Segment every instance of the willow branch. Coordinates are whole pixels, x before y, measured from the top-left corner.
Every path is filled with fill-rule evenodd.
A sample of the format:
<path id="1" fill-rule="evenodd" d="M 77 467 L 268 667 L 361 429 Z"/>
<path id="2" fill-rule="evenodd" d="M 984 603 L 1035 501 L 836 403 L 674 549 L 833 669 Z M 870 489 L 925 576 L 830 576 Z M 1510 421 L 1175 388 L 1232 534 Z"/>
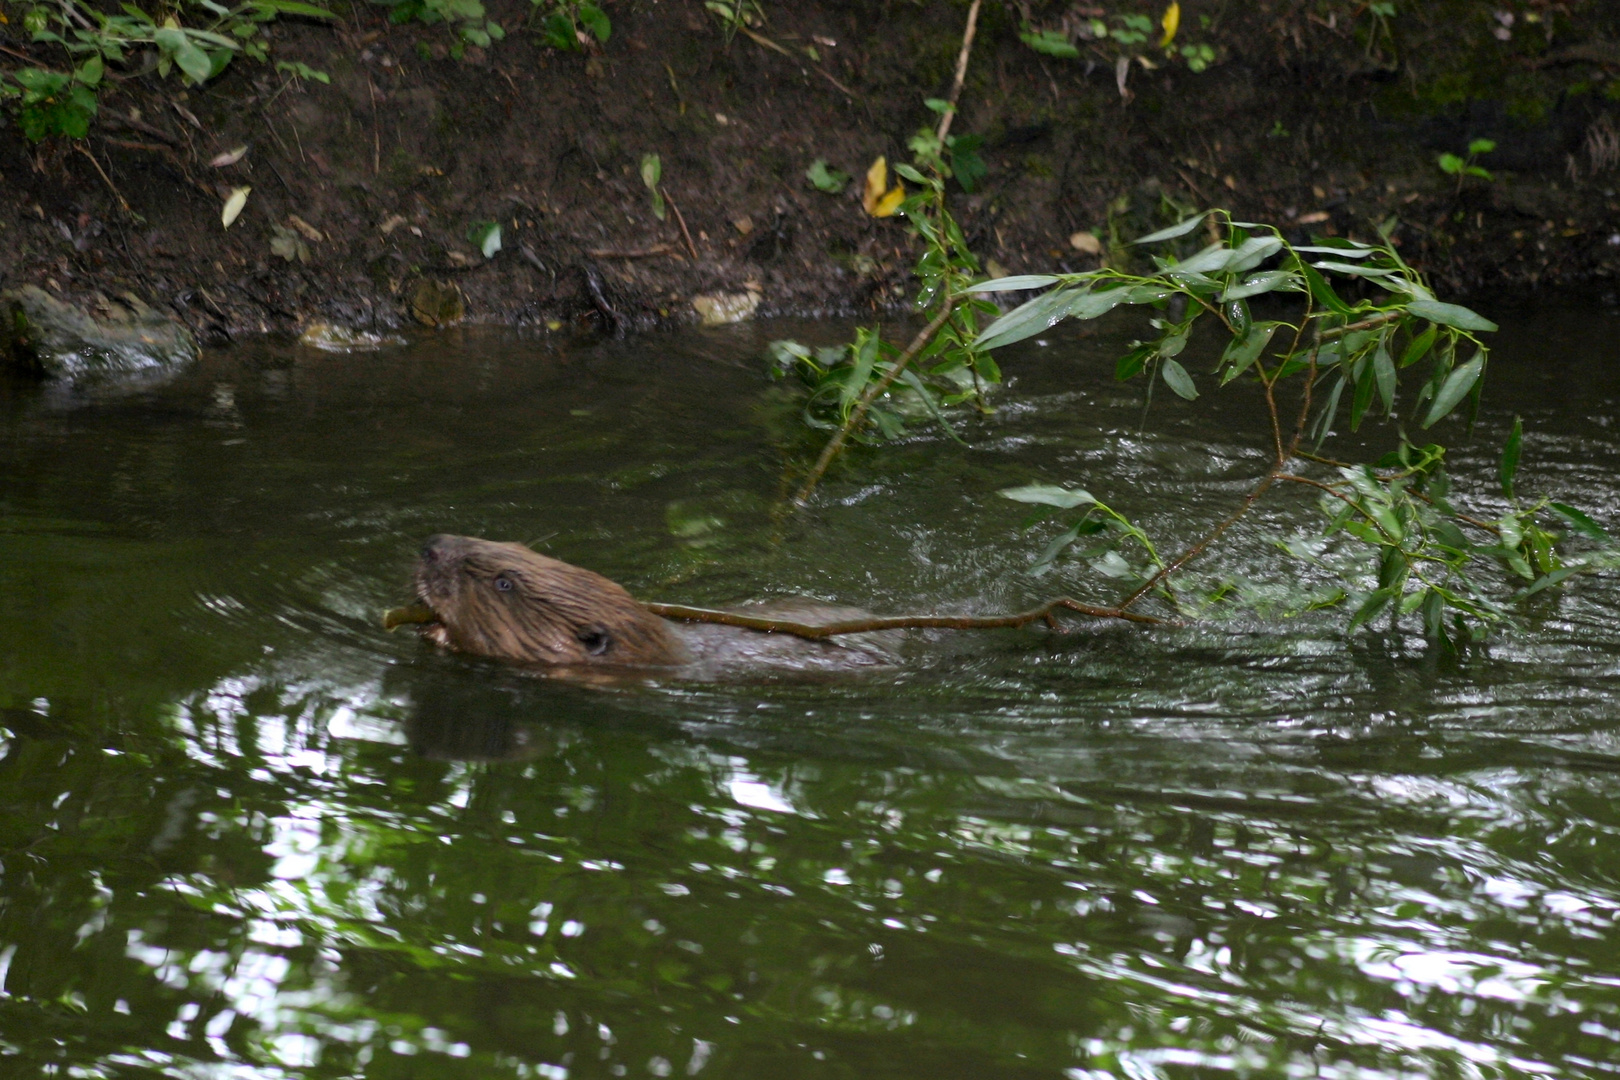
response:
<path id="1" fill-rule="evenodd" d="M 1406 313 L 1397 310 L 1378 313 L 1358 322 L 1321 331 L 1318 340 L 1330 340 L 1360 331 L 1374 329 L 1400 319 Z"/>
<path id="2" fill-rule="evenodd" d="M 1169 620 L 1116 608 L 1085 604 L 1069 598 L 1057 598 L 1025 612 L 985 616 L 920 615 L 914 616 L 877 616 L 818 624 L 813 624 L 720 610 L 660 603 L 642 603 L 643 607 L 655 615 L 676 620 L 714 623 L 765 632 L 782 633 L 814 640 L 821 640 L 841 635 L 892 630 L 936 628 L 964 630 L 1017 628 L 1042 620 L 1055 627 L 1054 613 L 1065 610 L 1100 619 L 1115 619 L 1151 625 L 1175 625 Z"/>
<path id="3" fill-rule="evenodd" d="M 920 331 L 882 379 L 870 385 L 858 400 L 855 407 L 828 442 L 804 483 L 793 498 L 793 505 L 803 508 L 823 475 L 851 432 L 859 428 L 873 402 L 888 389 L 904 370 L 948 322 L 954 311 L 955 301 L 947 296 L 940 311 L 931 322 Z"/>
<path id="4" fill-rule="evenodd" d="M 1282 465 L 1278 464 L 1265 474 L 1244 499 L 1241 505 L 1218 524 L 1207 534 L 1188 548 L 1177 558 L 1162 567 L 1118 605 L 1120 611 L 1128 608 L 1187 563 L 1201 554 L 1245 514 L 1282 475 Z"/>
<path id="5" fill-rule="evenodd" d="M 942 144 L 949 133 L 956 111 L 956 106 L 964 83 L 966 71 L 976 30 L 976 24 L 981 5 L 981 0 L 972 0 L 955 69 L 952 89 L 947 100 L 947 107 L 941 117 L 937 130 L 937 137 Z"/>

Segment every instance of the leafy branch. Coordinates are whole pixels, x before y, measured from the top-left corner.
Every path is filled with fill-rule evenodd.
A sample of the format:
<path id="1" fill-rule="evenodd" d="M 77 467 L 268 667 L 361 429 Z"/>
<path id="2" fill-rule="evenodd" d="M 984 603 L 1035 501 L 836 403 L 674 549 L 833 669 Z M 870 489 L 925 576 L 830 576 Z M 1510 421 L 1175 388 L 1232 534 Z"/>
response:
<path id="1" fill-rule="evenodd" d="M 1523 432 L 1516 423 L 1498 470 L 1509 511 L 1491 521 L 1453 506 L 1444 446 L 1401 441 L 1397 449 L 1368 465 L 1335 461 L 1317 452 L 1341 423 L 1356 432 L 1370 414 L 1396 419 L 1402 372 L 1428 365 L 1408 406 L 1408 421 L 1424 431 L 1462 411 L 1473 423 L 1490 354 L 1480 336 L 1497 327 L 1466 307 L 1440 301 L 1392 246 L 1334 238 L 1295 246 L 1272 226 L 1233 220 L 1224 210 L 1200 213 L 1136 241 L 1136 247 L 1180 246 L 1203 228 L 1211 241 L 1184 256 L 1154 255 L 1146 273 L 1106 267 L 1083 273 L 1017 276 L 962 284 L 937 264 L 948 257 L 959 274 L 972 265 L 938 229 L 955 226 L 944 209 L 940 143 L 917 139 L 912 146 L 933 175 L 901 168 L 902 177 L 929 184 L 904 210 L 927 245 L 918 276 L 950 283 L 932 296 L 934 318 L 880 377 L 881 361 L 860 359 L 825 371 L 850 406 L 797 499 L 802 506 L 832 458 L 895 380 L 904 363 L 916 363 L 980 297 L 1041 290 L 973 336 L 960 335 L 950 343 L 976 370 L 989 368 L 986 353 L 1045 332 L 1065 319 L 1095 320 L 1121 307 L 1146 307 L 1154 334 L 1133 344 L 1114 366 L 1118 380 L 1144 379 L 1192 402 L 1202 393 L 1182 359 L 1198 328 L 1213 325 L 1227 341 L 1212 372 L 1221 387 L 1246 379 L 1262 390 L 1271 431 L 1272 461 L 1235 508 L 1173 558 L 1163 559 L 1145 531 L 1083 489 L 1039 483 L 1005 490 L 1003 496 L 1043 508 L 1036 519 L 1078 511 L 1036 559 L 1032 572 L 1045 573 L 1073 553 L 1127 590 L 1117 604 L 1092 606 L 1120 618 L 1151 598 L 1170 606 L 1172 619 L 1196 617 L 1237 590 L 1227 583 L 1201 599 L 1172 591 L 1171 582 L 1279 484 L 1318 490 L 1325 524 L 1316 535 L 1283 541 L 1283 551 L 1335 577 L 1341 586 L 1310 606 L 1349 606 L 1351 631 L 1387 614 L 1392 622 L 1420 615 L 1426 635 L 1449 648 L 1477 639 L 1508 615 L 1507 603 L 1554 587 L 1576 573 L 1620 563 L 1610 536 L 1579 510 L 1546 499 L 1523 506 L 1513 498 Z M 1249 302 L 1265 296 L 1296 308 L 1292 317 L 1256 320 Z M 1356 282 L 1373 297 L 1348 301 L 1332 280 Z M 1567 555 L 1559 529 L 1595 546 L 1585 553 Z M 1284 419 L 1283 388 L 1298 396 Z M 879 356 L 868 334 L 862 348 Z"/>

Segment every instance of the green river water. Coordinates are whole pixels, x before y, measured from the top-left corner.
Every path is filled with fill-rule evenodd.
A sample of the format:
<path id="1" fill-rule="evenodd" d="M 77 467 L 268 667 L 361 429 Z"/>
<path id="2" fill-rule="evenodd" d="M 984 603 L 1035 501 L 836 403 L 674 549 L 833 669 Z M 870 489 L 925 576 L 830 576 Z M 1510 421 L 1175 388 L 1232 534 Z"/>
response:
<path id="1" fill-rule="evenodd" d="M 0 386 L 0 1077 L 173 1077 L 187 1080 L 721 1078 L 1563 1077 L 1620 1074 L 1620 576 L 1589 576 L 1521 608 L 1522 621 L 1458 660 L 1382 631 L 1345 635 L 1342 612 L 1178 630 L 1084 624 L 913 641 L 903 669 L 844 678 L 577 685 L 434 650 L 379 625 L 380 611 L 408 600 L 410 566 L 423 537 L 441 531 L 523 541 L 613 577 L 644 598 L 709 605 L 793 592 L 885 612 L 1006 610 L 1064 591 L 1107 602 L 1109 582 L 1074 564 L 1041 579 L 1026 572 L 1053 528 L 1020 532 L 1025 510 L 993 492 L 1032 481 L 1079 483 L 1142 521 L 1173 551 L 1231 508 L 1266 464 L 1266 435 L 1253 397 L 1228 391 L 1188 406 L 1161 392 L 1144 427 L 1139 389 L 1110 379 L 1120 339 L 1061 333 L 1007 352 L 996 415 L 961 422 L 962 446 L 930 431 L 837 468 L 806 514 L 779 514 L 786 472 L 817 445 L 757 357 L 773 335 L 836 341 L 848 327 L 798 323 L 570 346 L 514 333 L 471 332 L 353 356 L 262 342 L 214 352 L 168 385 L 82 393 Z M 1491 511 L 1496 449 L 1516 412 L 1528 431 L 1520 487 L 1552 493 L 1612 527 L 1620 510 L 1620 317 L 1594 308 L 1503 310 L 1500 340 L 1475 441 L 1450 424 L 1460 484 Z M 1257 583 L 1299 572 L 1269 545 L 1317 520 L 1312 498 L 1288 490 L 1243 523 L 1205 567 Z"/>

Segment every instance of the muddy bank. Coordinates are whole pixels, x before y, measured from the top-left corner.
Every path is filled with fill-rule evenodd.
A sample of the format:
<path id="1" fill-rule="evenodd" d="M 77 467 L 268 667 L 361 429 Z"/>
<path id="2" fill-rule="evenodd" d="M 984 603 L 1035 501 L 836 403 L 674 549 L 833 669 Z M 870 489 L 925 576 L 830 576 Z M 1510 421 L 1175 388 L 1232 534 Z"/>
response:
<path id="1" fill-rule="evenodd" d="M 905 140 L 931 117 L 922 102 L 948 88 L 965 7 L 948 2 L 767 4 L 758 37 L 726 38 L 699 0 L 612 3 L 613 35 L 601 51 L 561 54 L 522 30 L 530 4 L 493 0 L 489 13 L 511 29 L 506 40 L 452 59 L 445 27 L 389 24 L 382 6 L 344 6 L 341 24 L 271 23 L 272 57 L 327 72 L 329 85 L 244 61 L 188 93 L 144 77 L 110 82 L 87 140 L 28 143 L 8 118 L 0 142 L 0 289 L 35 284 L 68 299 L 131 294 L 177 314 L 205 344 L 256 331 L 298 331 L 319 320 L 370 330 L 463 319 L 611 331 L 695 321 L 694 297 L 728 293 L 762 314 L 844 314 L 895 308 L 909 300 L 914 247 L 902 220 L 868 218 L 856 188 L 823 194 L 803 174 L 815 158 L 858 177 L 878 154 L 905 161 Z M 1184 38 L 1209 44 L 1214 61 L 1198 74 L 1180 62 L 1128 68 L 1124 95 L 1106 43 L 1084 43 L 1079 60 L 1040 56 L 1020 41 L 1017 11 L 987 3 L 955 130 L 982 136 L 987 178 L 954 204 L 976 253 L 1012 272 L 1090 268 L 1099 256 L 1070 245 L 1074 232 L 1128 238 L 1185 209 L 1215 204 L 1299 231 L 1368 237 L 1393 216 L 1401 251 L 1449 291 L 1608 278 L 1620 267 L 1620 29 L 1607 5 L 1437 3 L 1397 15 L 1382 40 L 1366 19 L 1321 18 L 1312 5 L 1186 3 Z M 1495 139 L 1490 180 L 1445 176 L 1434 162 L 1479 136 Z M 656 152 L 672 213 L 657 219 L 639 164 Z M 7 57 L 55 58 L 22 38 L 15 18 L 0 29 Z M 1062 27 L 1088 5 L 1034 5 L 1035 24 Z M 240 219 L 223 229 L 220 210 L 231 189 L 252 187 Z M 490 221 L 502 225 L 502 249 L 488 259 L 471 238 Z"/>

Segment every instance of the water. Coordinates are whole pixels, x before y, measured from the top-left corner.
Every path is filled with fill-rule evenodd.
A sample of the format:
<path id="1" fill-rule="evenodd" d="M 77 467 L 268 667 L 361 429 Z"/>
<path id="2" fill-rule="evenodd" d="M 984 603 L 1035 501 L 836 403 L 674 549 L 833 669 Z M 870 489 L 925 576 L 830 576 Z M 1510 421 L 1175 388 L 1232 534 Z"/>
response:
<path id="1" fill-rule="evenodd" d="M 1161 394 L 1144 429 L 1137 394 L 1107 378 L 1118 339 L 1062 333 L 1003 360 L 1013 379 L 994 418 L 963 423 L 964 448 L 934 435 L 851 459 L 803 516 L 779 513 L 791 467 L 816 445 L 754 358 L 769 335 L 832 341 L 846 328 L 798 324 L 569 347 L 507 334 L 450 335 L 371 355 L 335 356 L 262 342 L 215 354 L 170 386 L 74 397 L 6 386 L 0 410 L 0 1076 L 229 1078 L 960 1077 L 1590 1077 L 1620 1073 L 1620 762 L 1616 578 L 1581 578 L 1474 654 L 1452 661 L 1411 638 L 1342 633 L 1342 615 L 1180 630 L 1076 626 L 921 641 L 904 670 L 830 680 L 579 687 L 432 650 L 377 625 L 381 610 L 404 601 L 415 547 L 437 530 L 520 540 L 613 577 L 646 598 L 710 604 L 793 591 L 888 612 L 1007 610 L 1064 590 L 1107 601 L 1107 582 L 1071 566 L 1042 580 L 1025 573 L 1051 529 L 1020 533 L 1023 509 L 991 493 L 1028 481 L 1076 481 L 1140 519 L 1173 551 L 1231 506 L 1266 462 L 1256 401 L 1234 392 L 1188 407 Z M 1460 448 L 1456 472 L 1483 491 L 1514 413 L 1528 429 L 1522 482 L 1615 522 L 1618 318 L 1588 309 L 1496 310 L 1506 324 L 1477 441 Z M 1284 577 L 1268 542 L 1313 522 L 1311 500 L 1287 491 L 1238 528 L 1214 563 L 1247 580 Z"/>

